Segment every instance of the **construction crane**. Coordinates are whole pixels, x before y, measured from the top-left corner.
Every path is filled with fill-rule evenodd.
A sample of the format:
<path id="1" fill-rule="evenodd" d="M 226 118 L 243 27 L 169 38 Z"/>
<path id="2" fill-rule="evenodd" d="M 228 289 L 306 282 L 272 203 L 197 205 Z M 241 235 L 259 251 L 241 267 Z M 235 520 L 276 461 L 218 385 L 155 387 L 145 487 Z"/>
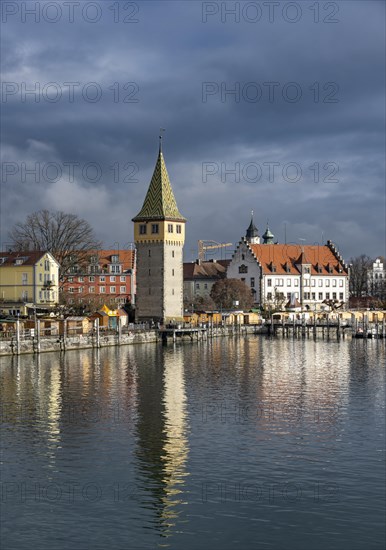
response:
<path id="1" fill-rule="evenodd" d="M 208 250 L 213 250 L 223 248 L 230 246 L 233 246 L 233 243 L 219 243 L 215 241 L 209 240 L 198 240 L 198 259 L 201 261 L 205 261 L 205 252 Z"/>

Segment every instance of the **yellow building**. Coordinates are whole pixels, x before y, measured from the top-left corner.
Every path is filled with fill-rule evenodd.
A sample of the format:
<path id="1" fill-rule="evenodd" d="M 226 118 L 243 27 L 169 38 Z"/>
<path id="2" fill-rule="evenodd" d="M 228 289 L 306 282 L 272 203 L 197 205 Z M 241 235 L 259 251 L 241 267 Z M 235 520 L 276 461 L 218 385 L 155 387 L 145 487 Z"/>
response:
<path id="1" fill-rule="evenodd" d="M 24 304 L 29 304 L 42 308 L 53 308 L 58 302 L 59 264 L 49 252 L 36 251 L 26 252 L 14 252 L 0 253 L 0 309 L 4 309 L 4 313 L 14 314 L 21 311 Z"/>

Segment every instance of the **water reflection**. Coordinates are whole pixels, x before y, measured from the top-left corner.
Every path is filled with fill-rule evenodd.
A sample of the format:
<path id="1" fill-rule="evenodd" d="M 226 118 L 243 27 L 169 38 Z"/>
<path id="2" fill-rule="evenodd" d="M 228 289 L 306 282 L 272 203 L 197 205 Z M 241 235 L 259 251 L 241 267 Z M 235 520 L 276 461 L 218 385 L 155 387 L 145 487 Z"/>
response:
<path id="1" fill-rule="evenodd" d="M 27 506 L 20 503 L 20 492 L 9 493 L 4 508 L 10 526 L 2 546 L 19 550 L 38 547 L 43 550 L 75 548 L 154 548 L 161 545 L 173 548 L 248 548 L 258 539 L 262 547 L 307 549 L 312 548 L 370 548 L 381 541 L 381 524 L 384 520 L 384 412 L 385 342 L 360 341 L 332 342 L 251 338 L 219 339 L 203 343 L 172 346 L 145 345 L 4 359 L 0 371 L 3 404 L 3 481 L 25 482 L 28 488 Z M 53 502 L 43 496 L 37 503 L 32 493 L 36 481 L 44 488 L 50 483 L 59 485 L 63 497 Z M 302 489 L 299 499 L 285 498 L 279 490 L 273 503 L 265 489 L 285 484 Z M 240 498 L 235 488 L 241 485 L 262 486 L 261 499 Z M 101 499 L 86 498 L 81 490 L 90 482 L 100 488 Z M 329 500 L 328 483 L 339 484 L 340 501 Z M 69 506 L 67 487 L 70 482 L 77 488 Z M 204 502 L 202 486 L 209 481 L 212 492 Z M 321 487 L 320 500 L 315 501 L 315 487 Z M 229 489 L 225 502 L 223 488 Z"/>
<path id="2" fill-rule="evenodd" d="M 158 350 L 154 357 L 154 362 L 139 369 L 138 380 L 138 420 L 137 424 L 138 444 L 137 455 L 139 459 L 138 466 L 141 478 L 141 485 L 148 497 L 141 503 L 144 507 L 152 509 L 155 513 L 157 528 L 161 536 L 166 537 L 171 535 L 181 513 L 181 505 L 186 503 L 184 496 L 184 488 L 185 478 L 188 474 L 186 468 L 189 448 L 187 434 L 188 427 L 184 369 L 184 357 L 182 349 Z"/>

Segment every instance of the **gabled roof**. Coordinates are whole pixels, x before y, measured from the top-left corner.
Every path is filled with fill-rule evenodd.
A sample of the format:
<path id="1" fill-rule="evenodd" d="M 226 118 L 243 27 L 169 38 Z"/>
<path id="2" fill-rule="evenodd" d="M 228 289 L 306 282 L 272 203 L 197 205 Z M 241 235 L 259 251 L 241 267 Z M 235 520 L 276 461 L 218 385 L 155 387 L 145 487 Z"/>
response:
<path id="1" fill-rule="evenodd" d="M 34 266 L 42 257 L 48 253 L 57 264 L 56 259 L 49 252 L 43 251 L 22 251 L 20 252 L 0 252 L 0 267 L 6 267 L 18 265 L 30 266 Z M 15 264 L 16 260 L 20 263 Z"/>
<path id="2" fill-rule="evenodd" d="M 302 251 L 295 263 L 298 265 L 308 265 L 312 263 L 311 260 L 310 262 L 306 256 L 305 250 L 302 250 Z"/>
<path id="3" fill-rule="evenodd" d="M 138 214 L 131 221 L 165 220 L 186 221 L 179 211 L 177 205 L 171 185 L 163 155 L 160 149 L 155 168 L 142 208 Z"/>
<path id="4" fill-rule="evenodd" d="M 300 264 L 299 259 L 307 259 L 302 263 L 307 263 L 311 265 L 311 274 L 318 275 L 340 275 L 348 273 L 348 268 L 332 245 L 325 245 L 321 246 L 313 245 L 303 245 L 304 258 L 300 258 L 299 253 L 299 245 L 283 244 L 252 244 L 246 243 L 258 262 L 262 266 L 263 274 L 290 274 L 299 275 L 299 270 L 296 266 Z M 319 264 L 321 270 L 316 269 Z M 274 265 L 275 270 L 271 269 Z M 288 271 L 285 270 L 288 265 Z"/>
<path id="5" fill-rule="evenodd" d="M 96 251 L 94 254 L 98 256 L 98 265 L 108 265 L 112 264 L 112 256 L 119 256 L 118 264 L 121 264 L 123 273 L 124 272 L 130 269 L 134 269 L 135 259 L 135 250 L 125 250 L 127 249 L 115 250 L 108 249 L 104 250 Z M 90 255 L 94 255 L 91 252 Z"/>
<path id="6" fill-rule="evenodd" d="M 207 279 L 216 279 L 225 278 L 226 274 L 226 270 L 231 260 L 219 260 L 214 262 L 207 261 L 199 263 L 195 262 L 188 262 L 183 264 L 183 276 L 184 280 Z"/>

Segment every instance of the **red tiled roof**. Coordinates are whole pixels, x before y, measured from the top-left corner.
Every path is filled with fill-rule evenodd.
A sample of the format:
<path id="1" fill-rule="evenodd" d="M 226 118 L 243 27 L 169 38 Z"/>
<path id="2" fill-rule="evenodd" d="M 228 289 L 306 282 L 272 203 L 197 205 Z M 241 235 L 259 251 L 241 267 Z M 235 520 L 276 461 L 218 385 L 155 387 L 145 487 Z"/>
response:
<path id="1" fill-rule="evenodd" d="M 299 245 L 283 244 L 250 244 L 249 246 L 256 258 L 262 266 L 263 273 L 268 274 L 272 273 L 283 274 L 299 274 L 299 270 L 296 266 L 302 262 L 311 264 L 311 273 L 315 275 L 328 275 L 347 274 L 347 268 L 344 264 L 334 253 L 329 246 L 325 245 L 321 246 L 313 245 L 304 245 L 302 254 Z M 274 265 L 276 271 L 272 270 Z M 288 265 L 288 271 L 285 269 Z M 318 270 L 319 265 L 320 271 Z"/>
<path id="2" fill-rule="evenodd" d="M 94 254 L 98 256 L 98 263 L 104 265 L 109 265 L 112 263 L 111 258 L 112 256 L 117 255 L 119 256 L 119 262 L 122 266 L 122 270 L 126 271 L 129 269 L 134 269 L 135 255 L 135 250 L 100 250 L 93 253 L 91 251 L 90 255 Z"/>

